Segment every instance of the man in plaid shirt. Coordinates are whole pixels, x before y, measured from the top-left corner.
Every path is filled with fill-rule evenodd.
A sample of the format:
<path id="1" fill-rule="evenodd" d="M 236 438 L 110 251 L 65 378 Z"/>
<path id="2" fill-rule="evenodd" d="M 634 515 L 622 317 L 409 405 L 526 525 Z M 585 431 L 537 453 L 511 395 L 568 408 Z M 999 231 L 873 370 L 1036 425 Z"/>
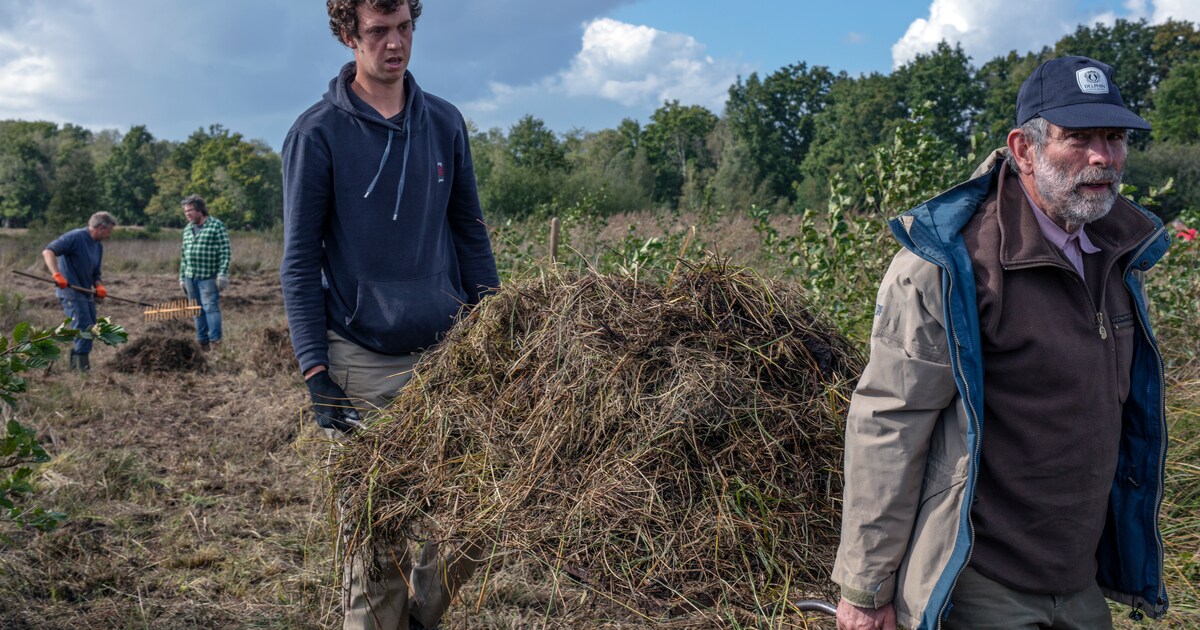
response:
<path id="1" fill-rule="evenodd" d="M 206 350 L 219 346 L 222 338 L 222 326 L 218 295 L 228 286 L 228 269 L 231 257 L 230 242 L 226 228 L 220 220 L 209 216 L 205 201 L 198 195 L 193 194 L 183 199 L 182 204 L 188 224 L 183 231 L 179 284 L 190 300 L 199 302 L 201 309 L 195 320 L 198 340 L 202 348 Z"/>

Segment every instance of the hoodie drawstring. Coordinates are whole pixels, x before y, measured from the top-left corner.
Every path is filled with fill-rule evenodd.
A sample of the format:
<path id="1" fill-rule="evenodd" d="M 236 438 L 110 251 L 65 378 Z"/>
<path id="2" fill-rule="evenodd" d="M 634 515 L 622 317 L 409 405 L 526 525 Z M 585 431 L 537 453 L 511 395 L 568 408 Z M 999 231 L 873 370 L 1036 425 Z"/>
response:
<path id="1" fill-rule="evenodd" d="M 390 128 L 388 131 L 388 140 L 384 151 L 381 158 L 377 172 L 369 185 L 364 197 L 367 198 L 373 190 L 383 170 L 390 152 L 393 136 L 393 132 Z"/>
<path id="2" fill-rule="evenodd" d="M 401 200 L 405 185 L 406 173 L 410 145 L 411 133 L 405 133 L 405 140 L 401 170 L 396 196 L 394 212 L 392 220 L 396 221 L 397 219 Z"/>
<path id="3" fill-rule="evenodd" d="M 405 185 L 407 165 L 409 154 L 411 134 L 405 132 L 405 140 L 401 168 L 392 220 L 397 221 L 400 204 Z M 364 197 L 365 198 L 369 197 L 375 186 L 383 170 L 389 156 L 394 134 L 394 130 L 388 129 L 388 140 L 381 158 L 377 172 L 369 185 Z"/>

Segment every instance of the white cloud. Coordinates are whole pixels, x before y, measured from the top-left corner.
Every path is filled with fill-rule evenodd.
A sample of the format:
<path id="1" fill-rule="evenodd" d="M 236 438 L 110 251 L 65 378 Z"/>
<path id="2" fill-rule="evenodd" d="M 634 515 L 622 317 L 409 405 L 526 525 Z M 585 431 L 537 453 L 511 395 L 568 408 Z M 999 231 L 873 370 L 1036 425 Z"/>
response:
<path id="1" fill-rule="evenodd" d="M 39 99 L 54 92 L 60 83 L 53 60 L 46 55 L 7 39 L 0 37 L 0 84 L 5 88 L 0 93 L 0 111 L 33 112 Z"/>
<path id="2" fill-rule="evenodd" d="M 965 52 L 980 63 L 1013 50 L 1022 53 L 1039 49 L 1074 31 L 1081 24 L 1112 23 L 1119 18 L 1135 20 L 1148 17 L 1152 23 L 1160 23 L 1170 18 L 1200 22 L 1200 3 L 1196 0 L 1125 0 L 1122 11 L 1111 10 L 1086 14 L 1079 13 L 1078 3 L 1073 0 L 932 0 L 928 17 L 913 21 L 903 36 L 892 47 L 893 67 L 900 67 L 920 54 L 932 51 L 940 41 L 961 44 Z"/>
<path id="3" fill-rule="evenodd" d="M 727 97 L 728 88 L 746 68 L 708 56 L 704 45 L 687 34 L 664 32 L 648 26 L 628 24 L 608 18 L 599 18 L 585 24 L 580 48 L 565 70 L 522 87 L 495 82 L 490 83 L 490 96 L 465 105 L 468 114 L 492 112 L 519 104 L 536 101 L 539 96 L 582 100 L 598 98 L 629 108 L 643 109 L 648 114 L 667 100 L 678 100 L 682 103 L 701 105 L 719 113 Z"/>
<path id="4" fill-rule="evenodd" d="M 1170 19 L 1190 21 L 1196 23 L 1200 23 L 1200 3 L 1195 0 L 1153 0 L 1154 9 L 1152 19 L 1153 23 L 1161 23 Z"/>
<path id="5" fill-rule="evenodd" d="M 965 52 L 976 60 L 986 60 L 1013 50 L 1021 52 L 1039 49 L 1074 29 L 1078 22 L 1093 23 L 1098 16 L 1087 17 L 1076 14 L 1076 3 L 1071 0 L 932 0 L 928 18 L 916 19 L 892 48 L 893 66 L 899 67 L 915 58 L 917 54 L 929 52 L 941 41 L 961 44 Z"/>

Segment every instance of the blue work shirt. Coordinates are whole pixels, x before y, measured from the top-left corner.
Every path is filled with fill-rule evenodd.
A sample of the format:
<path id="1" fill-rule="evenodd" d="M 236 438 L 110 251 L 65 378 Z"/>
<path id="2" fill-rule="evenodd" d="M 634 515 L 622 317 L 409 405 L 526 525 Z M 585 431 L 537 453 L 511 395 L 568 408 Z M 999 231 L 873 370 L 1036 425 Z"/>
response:
<path id="1" fill-rule="evenodd" d="M 64 233 L 45 247 L 56 255 L 60 272 L 64 275 L 70 285 L 92 289 L 101 279 L 101 267 L 103 247 L 101 242 L 93 239 L 86 228 L 78 228 Z M 56 297 L 80 298 L 93 299 L 93 295 L 69 289 L 56 289 Z"/>

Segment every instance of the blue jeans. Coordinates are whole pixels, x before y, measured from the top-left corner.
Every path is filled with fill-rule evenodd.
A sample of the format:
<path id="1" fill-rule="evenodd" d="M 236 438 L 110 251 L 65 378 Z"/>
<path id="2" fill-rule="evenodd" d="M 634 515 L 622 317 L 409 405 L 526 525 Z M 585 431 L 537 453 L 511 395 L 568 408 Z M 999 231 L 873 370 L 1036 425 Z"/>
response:
<path id="1" fill-rule="evenodd" d="M 219 306 L 219 293 L 215 277 L 204 279 L 194 279 L 184 278 L 184 285 L 188 298 L 199 303 L 202 308 L 195 318 L 197 333 L 197 340 L 202 344 L 218 341 L 222 339 L 222 327 L 221 314 Z"/>
<path id="2" fill-rule="evenodd" d="M 96 322 L 97 318 L 95 301 L 89 297 L 60 297 L 60 303 L 66 316 L 72 320 L 71 325 L 74 329 L 83 330 L 93 326 Z M 76 338 L 73 345 L 73 353 L 78 354 L 89 354 L 92 348 L 93 340 Z"/>

